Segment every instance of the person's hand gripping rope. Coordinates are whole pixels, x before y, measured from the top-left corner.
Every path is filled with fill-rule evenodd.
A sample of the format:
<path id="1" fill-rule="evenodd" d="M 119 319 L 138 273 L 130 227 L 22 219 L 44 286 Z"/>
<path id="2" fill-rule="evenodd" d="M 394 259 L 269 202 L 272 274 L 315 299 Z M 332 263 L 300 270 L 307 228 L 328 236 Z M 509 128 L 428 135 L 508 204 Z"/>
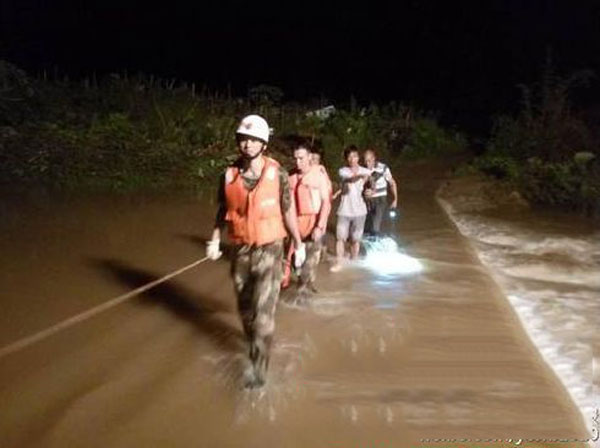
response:
<path id="1" fill-rule="evenodd" d="M 300 243 L 295 249 L 294 254 L 294 265 L 296 269 L 299 269 L 304 263 L 306 259 L 306 250 L 305 245 L 304 243 Z"/>
<path id="2" fill-rule="evenodd" d="M 220 240 L 216 239 L 211 240 L 207 241 L 206 246 L 206 256 L 211 260 L 216 260 L 220 258 L 222 254 L 220 250 Z"/>

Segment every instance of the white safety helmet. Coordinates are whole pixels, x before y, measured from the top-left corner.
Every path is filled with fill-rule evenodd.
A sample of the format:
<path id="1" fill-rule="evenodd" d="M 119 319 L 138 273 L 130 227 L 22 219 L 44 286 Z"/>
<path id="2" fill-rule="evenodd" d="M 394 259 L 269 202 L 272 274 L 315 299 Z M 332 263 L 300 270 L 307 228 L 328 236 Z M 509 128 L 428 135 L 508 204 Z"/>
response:
<path id="1" fill-rule="evenodd" d="M 269 141 L 270 129 L 265 119 L 258 115 L 248 115 L 242 119 L 235 134 L 240 134 L 249 136 L 257 138 L 262 140 L 266 143 Z"/>

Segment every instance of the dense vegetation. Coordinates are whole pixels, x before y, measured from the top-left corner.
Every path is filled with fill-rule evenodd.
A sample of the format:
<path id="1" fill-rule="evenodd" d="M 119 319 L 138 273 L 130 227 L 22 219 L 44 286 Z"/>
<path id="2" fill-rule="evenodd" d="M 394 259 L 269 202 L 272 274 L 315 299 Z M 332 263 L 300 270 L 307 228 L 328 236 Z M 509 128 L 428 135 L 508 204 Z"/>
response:
<path id="1" fill-rule="evenodd" d="M 99 80 L 93 78 L 70 81 L 65 77 L 43 74 L 34 79 L 10 63 L 0 61 L 0 178 L 2 183 L 46 185 L 63 188 L 127 189 L 201 186 L 211 182 L 236 155 L 234 132 L 239 119 L 246 114 L 254 112 L 265 116 L 274 130 L 274 137 L 269 147 L 282 160 L 287 156 L 286 137 L 299 134 L 313 138 L 322 145 L 326 165 L 337 167 L 342 163 L 341 152 L 346 145 L 373 146 L 387 159 L 420 158 L 464 151 L 467 142 L 459 133 L 442 129 L 433 117 L 399 104 L 360 106 L 351 101 L 347 108 L 338 108 L 328 117 L 312 112 L 327 104 L 291 104 L 282 102 L 283 94 L 278 88 L 264 85 L 251 88 L 244 99 L 187 84 L 141 75 L 114 74 Z"/>
<path id="2" fill-rule="evenodd" d="M 325 164 L 334 169 L 342 163 L 341 152 L 349 144 L 375 147 L 386 161 L 393 163 L 465 152 L 467 140 L 458 132 L 442 128 L 433 116 L 398 103 L 359 105 L 353 100 L 329 114 L 314 113 L 328 104 L 323 100 L 302 104 L 283 102 L 283 92 L 276 87 L 261 85 L 250 89 L 245 97 L 237 97 L 190 84 L 143 75 L 112 74 L 101 79 L 93 77 L 72 81 L 55 73 L 43 73 L 34 78 L 8 62 L 0 61 L 0 184 L 21 185 L 39 185 L 80 190 L 93 189 L 129 190 L 139 188 L 201 187 L 210 184 L 237 153 L 233 136 L 237 122 L 246 113 L 261 113 L 275 130 L 270 149 L 281 160 L 289 163 L 287 145 L 290 136 L 304 134 L 323 146 Z M 569 100 L 572 89 L 590 79 L 591 73 L 583 72 L 561 78 L 548 64 L 540 84 L 522 87 L 523 103 L 518 115 L 497 117 L 483 154 L 472 162 L 466 171 L 478 171 L 510 185 L 532 203 L 581 211 L 590 214 L 600 215 L 600 150 L 598 132 L 572 108 Z"/>
<path id="3" fill-rule="evenodd" d="M 574 87 L 583 87 L 592 76 L 590 72 L 582 71 L 567 77 L 559 76 L 548 61 L 541 82 L 532 86 L 521 86 L 523 97 L 522 106 L 517 116 L 501 116 L 496 121 L 484 154 L 472 163 L 471 167 L 512 185 L 531 203 L 577 211 L 590 215 L 600 216 L 600 148 L 598 132 L 591 120 L 585 120 L 582 113 L 575 111 L 570 103 L 570 93 Z"/>

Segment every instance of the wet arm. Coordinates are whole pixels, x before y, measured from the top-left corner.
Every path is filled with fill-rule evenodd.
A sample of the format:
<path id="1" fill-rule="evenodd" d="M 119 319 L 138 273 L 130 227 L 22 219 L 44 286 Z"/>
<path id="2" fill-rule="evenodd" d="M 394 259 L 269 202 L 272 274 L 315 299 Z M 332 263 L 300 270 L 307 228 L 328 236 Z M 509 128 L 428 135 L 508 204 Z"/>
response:
<path id="1" fill-rule="evenodd" d="M 225 219 L 226 213 L 226 205 L 224 187 L 224 176 L 221 176 L 220 184 L 217 195 L 217 200 L 218 208 L 215 219 L 215 222 L 211 238 L 213 240 L 220 240 L 221 230 L 225 227 L 226 223 Z"/>
<path id="2" fill-rule="evenodd" d="M 317 222 L 317 227 L 324 231 L 326 231 L 328 218 L 331 211 L 331 202 L 328 194 L 326 195 L 322 195 L 322 203 Z"/>
<path id="3" fill-rule="evenodd" d="M 301 239 L 298 228 L 296 211 L 293 205 L 293 198 L 290 193 L 290 189 L 288 175 L 282 170 L 280 170 L 280 187 L 281 191 L 280 202 L 281 209 L 283 216 L 284 225 L 294 242 L 295 248 L 299 247 L 301 243 Z"/>
<path id="4" fill-rule="evenodd" d="M 398 196 L 397 189 L 397 184 L 394 178 L 392 176 L 388 182 L 390 186 L 392 195 L 392 201 L 391 205 L 394 209 L 397 205 Z"/>
<path id="5" fill-rule="evenodd" d="M 294 245 L 296 248 L 300 246 L 301 240 L 297 225 L 297 217 L 295 212 L 294 207 L 290 207 L 284 214 L 284 222 L 286 229 L 291 236 L 294 242 Z"/>
<path id="6" fill-rule="evenodd" d="M 362 179 L 366 181 L 369 177 L 369 175 L 367 174 L 356 174 L 358 175 L 353 175 L 349 177 L 341 177 L 341 180 L 342 184 L 347 183 L 353 183 L 358 181 Z"/>

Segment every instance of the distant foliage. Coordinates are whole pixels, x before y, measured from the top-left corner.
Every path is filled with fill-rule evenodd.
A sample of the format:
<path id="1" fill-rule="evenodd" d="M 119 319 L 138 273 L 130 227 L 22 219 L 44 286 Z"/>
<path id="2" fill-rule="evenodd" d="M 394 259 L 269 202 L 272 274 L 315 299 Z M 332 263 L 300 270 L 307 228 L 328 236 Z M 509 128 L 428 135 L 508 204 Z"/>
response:
<path id="1" fill-rule="evenodd" d="M 424 118 L 415 122 L 414 126 L 404 150 L 405 154 L 411 158 L 431 157 L 438 155 L 447 155 L 464 151 L 467 145 L 466 140 L 462 134 L 444 129 L 438 125 L 436 121 L 431 118 Z"/>
<path id="2" fill-rule="evenodd" d="M 575 157 L 570 161 L 561 163 L 544 161 L 535 157 L 528 160 L 520 174 L 519 183 L 525 196 L 534 200 L 539 203 L 571 209 L 579 209 L 590 215 L 597 215 L 600 205 L 600 165 L 597 160 L 591 159 L 584 161 L 578 161 Z"/>
<path id="3" fill-rule="evenodd" d="M 513 183 L 530 202 L 545 205 L 584 211 L 589 214 L 600 214 L 600 195 L 598 169 L 600 150 L 598 136 L 594 136 L 589 126 L 571 107 L 569 95 L 573 88 L 587 85 L 593 75 L 590 71 L 581 71 L 566 77 L 559 76 L 554 69 L 549 59 L 540 82 L 532 86 L 519 86 L 522 92 L 522 108 L 515 117 L 503 116 L 496 119 L 485 153 L 472 164 L 484 173 Z"/>
<path id="4" fill-rule="evenodd" d="M 487 175 L 500 179 L 513 181 L 518 178 L 519 172 L 519 166 L 516 160 L 510 156 L 500 155 L 488 155 L 490 156 L 481 157 L 475 160 L 473 164 L 477 169 Z"/>
<path id="5" fill-rule="evenodd" d="M 32 102 L 30 100 L 34 95 L 34 91 L 31 81 L 25 72 L 14 65 L 4 60 L 0 60 L 0 123 L 5 124 L 15 124 L 23 120 L 31 111 Z"/>
<path id="6" fill-rule="evenodd" d="M 268 106 L 279 105 L 284 95 L 283 91 L 279 87 L 262 84 L 254 87 L 250 88 L 248 92 L 248 97 L 253 104 L 259 106 Z"/>
<path id="7" fill-rule="evenodd" d="M 466 143 L 462 136 L 441 128 L 434 119 L 401 104 L 359 106 L 354 100 L 347 109 L 336 107 L 334 112 L 325 117 L 315 116 L 314 107 L 282 102 L 285 94 L 276 86 L 260 85 L 249 89 L 247 98 L 236 98 L 192 84 L 157 78 L 152 75 L 117 73 L 101 78 L 93 76 L 73 81 L 55 72 L 50 75 L 43 73 L 34 79 L 13 65 L 0 61 L 0 183 L 42 184 L 68 188 L 130 189 L 204 185 L 212 185 L 225 166 L 238 156 L 234 135 L 239 118 L 249 113 L 261 113 L 275 130 L 268 149 L 284 162 L 290 162 L 285 136 L 300 135 L 319 142 L 324 150 L 324 161 L 331 169 L 343 164 L 341 153 L 346 145 L 355 144 L 361 148 L 372 147 L 389 163 L 404 158 L 434 157 L 463 149 Z"/>

